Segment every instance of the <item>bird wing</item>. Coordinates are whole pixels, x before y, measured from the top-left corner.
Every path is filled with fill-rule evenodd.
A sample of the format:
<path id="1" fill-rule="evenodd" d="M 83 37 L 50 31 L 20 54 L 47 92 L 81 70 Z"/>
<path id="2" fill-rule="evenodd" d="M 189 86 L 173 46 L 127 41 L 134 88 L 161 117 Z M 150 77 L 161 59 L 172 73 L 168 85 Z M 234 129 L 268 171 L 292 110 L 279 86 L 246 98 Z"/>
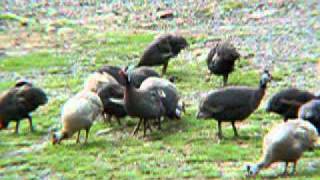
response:
<path id="1" fill-rule="evenodd" d="M 295 139 L 299 139 L 304 141 L 308 141 L 308 130 L 306 128 L 302 127 L 298 127 L 294 130 L 293 135 L 293 136 Z"/>
<path id="2" fill-rule="evenodd" d="M 119 98 L 123 98 L 124 94 L 124 91 L 122 87 L 118 86 L 119 87 L 113 87 L 111 94 L 112 97 Z"/>
<path id="3" fill-rule="evenodd" d="M 0 114 L 4 113 L 6 114 L 11 113 L 16 114 L 14 113 L 18 110 L 17 109 L 21 108 L 21 104 L 26 102 L 25 98 L 22 96 L 18 96 L 17 92 L 18 90 L 17 88 L 13 88 L 6 92 L 1 95 L 0 100 Z"/>
<path id="4" fill-rule="evenodd" d="M 212 59 L 216 52 L 216 47 L 213 48 L 213 50 L 212 48 L 208 54 L 207 59 L 207 64 L 211 64 L 209 63 L 213 60 Z"/>
<path id="5" fill-rule="evenodd" d="M 231 90 L 228 90 L 224 91 L 219 91 L 215 92 L 209 96 L 206 102 L 208 103 L 208 108 L 212 108 L 210 109 L 214 112 L 219 112 L 223 111 L 227 109 L 236 109 L 244 107 L 242 106 L 247 106 L 249 100 L 250 102 L 251 98 L 251 94 L 249 93 L 238 91 Z"/>
<path id="6" fill-rule="evenodd" d="M 113 98 L 109 98 L 110 102 L 120 105 L 124 106 L 124 100 L 122 99 Z"/>
<path id="7" fill-rule="evenodd" d="M 296 100 L 291 100 L 283 98 L 281 98 L 280 101 L 281 103 L 292 106 L 300 106 L 304 104 Z"/>

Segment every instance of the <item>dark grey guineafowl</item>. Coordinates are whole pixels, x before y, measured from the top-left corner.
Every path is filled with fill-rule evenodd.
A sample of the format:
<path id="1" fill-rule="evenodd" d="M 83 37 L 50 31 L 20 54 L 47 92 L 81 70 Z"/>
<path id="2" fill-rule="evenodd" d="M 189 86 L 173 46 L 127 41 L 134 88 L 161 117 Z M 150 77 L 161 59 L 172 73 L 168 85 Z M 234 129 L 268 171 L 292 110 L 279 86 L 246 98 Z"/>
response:
<path id="1" fill-rule="evenodd" d="M 229 87 L 214 91 L 209 92 L 204 98 L 200 100 L 199 109 L 197 114 L 197 118 L 202 119 L 206 119 L 213 118 L 218 121 L 218 135 L 220 139 L 222 137 L 221 126 L 221 122 L 231 122 L 234 132 L 235 136 L 239 136 L 238 135 L 235 125 L 235 121 L 241 121 L 247 118 L 252 113 L 257 109 L 261 101 L 264 96 L 268 83 L 271 79 L 271 75 L 268 71 L 264 71 L 261 77 L 260 84 L 258 88 L 243 87 Z"/>
<path id="2" fill-rule="evenodd" d="M 162 74 L 163 76 L 166 72 L 167 68 L 170 58 L 177 56 L 180 52 L 180 51 L 188 46 L 186 39 L 181 36 L 168 34 L 167 35 L 163 35 L 158 38 L 151 43 L 145 50 L 143 53 L 141 58 L 138 64 L 138 66 L 156 66 L 163 65 Z"/>
<path id="3" fill-rule="evenodd" d="M 316 128 L 319 134 L 320 134 L 320 100 L 318 99 L 314 99 L 301 106 L 299 110 L 299 118 L 306 120 L 313 124 Z"/>
<path id="4" fill-rule="evenodd" d="M 150 77 L 145 80 L 141 85 L 140 89 L 148 91 L 153 90 L 161 90 L 164 92 L 165 96 L 164 98 L 161 98 L 163 104 L 165 108 L 165 114 L 168 118 L 173 119 L 177 118 L 178 119 L 182 118 L 181 117 L 182 111 L 184 110 L 183 103 L 180 103 L 179 100 L 180 99 L 178 91 L 175 85 L 171 82 L 165 79 L 160 78 L 156 77 Z M 161 122 L 159 122 L 159 129 L 161 129 Z"/>
<path id="5" fill-rule="evenodd" d="M 125 80 L 119 75 L 119 71 L 122 69 L 120 67 L 107 65 L 105 66 L 104 66 L 99 69 L 98 70 L 99 73 L 107 73 L 113 77 L 118 83 L 124 86 L 125 84 Z"/>
<path id="6" fill-rule="evenodd" d="M 239 59 L 240 55 L 234 47 L 230 44 L 226 42 L 220 44 L 219 43 L 212 49 L 210 51 L 207 58 L 207 65 L 211 75 L 212 73 L 216 75 L 223 76 L 223 85 L 224 87 L 227 83 L 229 74 L 234 70 L 234 67 L 235 61 Z"/>
<path id="7" fill-rule="evenodd" d="M 15 132 L 18 133 L 19 131 L 19 125 L 21 120 L 25 118 L 29 119 L 30 130 L 33 131 L 32 118 L 30 113 L 37 109 L 38 107 L 47 103 L 47 97 L 43 90 L 40 89 L 27 82 L 18 82 L 16 85 L 7 91 L 0 95 L 0 130 L 7 128 L 11 121 L 15 121 L 16 125 Z"/>
<path id="8" fill-rule="evenodd" d="M 139 88 L 142 82 L 149 77 L 160 77 L 160 75 L 154 70 L 150 67 L 142 66 L 143 67 L 138 67 L 132 70 L 130 78 L 131 78 L 130 80 L 133 86 L 137 88 Z M 119 72 L 121 69 L 121 68 L 114 66 L 104 66 L 97 71 L 101 73 L 106 73 L 110 75 L 123 86 L 125 86 L 125 79 L 121 76 L 120 76 Z"/>
<path id="9" fill-rule="evenodd" d="M 154 70 L 150 67 L 142 66 L 144 67 L 140 67 L 134 68 L 130 74 L 130 81 L 133 86 L 137 88 L 139 88 L 142 82 L 146 79 L 150 77 L 160 77 L 160 75 Z"/>
<path id="10" fill-rule="evenodd" d="M 302 105 L 315 98 L 317 97 L 312 93 L 294 88 L 289 88 L 281 91 L 273 95 L 268 102 L 266 110 L 268 112 L 272 112 L 276 113 L 280 115 L 284 118 L 284 121 L 287 121 L 289 119 L 293 119 L 298 117 L 298 113 L 299 109 Z"/>
<path id="11" fill-rule="evenodd" d="M 130 77 L 130 73 L 131 69 L 130 68 L 127 72 L 121 71 L 120 72 L 121 76 L 126 80 L 126 83 L 124 97 L 124 105 L 127 112 L 129 116 L 134 117 L 136 117 L 140 119 L 137 125 L 134 130 L 133 134 L 135 135 L 138 131 L 142 122 L 144 123 L 144 136 L 145 136 L 147 128 L 151 129 L 150 125 L 149 120 L 155 119 L 159 119 L 164 113 L 165 110 L 163 105 L 161 101 L 161 97 L 163 92 L 159 91 L 141 90 L 136 88 L 131 84 Z"/>
<path id="12" fill-rule="evenodd" d="M 121 118 L 125 117 L 127 114 L 127 113 L 123 104 L 114 103 L 111 99 L 114 98 L 119 99 L 123 99 L 124 95 L 124 87 L 119 84 L 115 83 L 107 83 L 109 84 L 105 84 L 99 89 L 98 90 L 98 95 L 100 98 L 103 104 L 104 108 L 104 114 L 109 117 L 106 118 L 110 121 L 113 116 L 115 117 L 118 122 L 119 126 L 121 124 L 120 119 Z"/>

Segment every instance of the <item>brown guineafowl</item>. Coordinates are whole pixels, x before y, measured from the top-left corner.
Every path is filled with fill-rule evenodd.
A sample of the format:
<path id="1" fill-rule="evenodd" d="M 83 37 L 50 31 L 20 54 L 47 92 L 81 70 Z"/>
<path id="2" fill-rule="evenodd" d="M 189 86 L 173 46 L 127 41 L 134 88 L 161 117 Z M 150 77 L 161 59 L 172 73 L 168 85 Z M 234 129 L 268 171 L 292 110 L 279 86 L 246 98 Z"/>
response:
<path id="1" fill-rule="evenodd" d="M 127 114 L 123 104 L 114 103 L 111 99 L 113 98 L 118 99 L 123 99 L 124 95 L 124 87 L 117 83 L 108 83 L 110 84 L 105 84 L 99 89 L 98 90 L 98 95 L 100 98 L 103 104 L 104 108 L 104 114 L 109 117 L 106 118 L 110 121 L 113 116 L 115 117 L 119 125 L 121 124 L 120 119 L 121 118 L 125 117 Z"/>
<path id="2" fill-rule="evenodd" d="M 180 97 L 179 96 L 176 86 L 168 80 L 156 77 L 149 77 L 142 83 L 140 89 L 148 91 L 153 90 L 161 90 L 164 92 L 165 96 L 164 98 L 161 98 L 163 104 L 165 109 L 165 114 L 168 118 L 173 119 L 178 118 L 176 119 L 180 119 L 182 114 L 183 108 L 179 102 Z M 161 122 L 159 122 L 159 129 L 161 129 Z"/>
<path id="3" fill-rule="evenodd" d="M 99 97 L 96 93 L 89 91 L 83 90 L 67 101 L 62 110 L 61 120 L 63 125 L 63 129 L 59 132 L 54 133 L 52 137 L 52 144 L 59 144 L 63 140 L 72 137 L 74 133 L 78 132 L 76 143 L 80 143 L 80 138 L 79 140 L 81 130 L 86 130 L 85 144 L 87 141 L 90 129 L 94 121 L 98 116 L 102 114 L 103 110 L 103 105 Z"/>
<path id="4" fill-rule="evenodd" d="M 227 83 L 229 74 L 234 70 L 234 67 L 235 61 L 239 59 L 240 55 L 234 47 L 230 44 L 226 42 L 225 42 L 221 44 L 218 43 L 213 49 L 211 49 L 207 57 L 207 65 L 211 75 L 212 73 L 216 75 L 223 76 L 223 85 L 224 87 Z"/>
<path id="5" fill-rule="evenodd" d="M 221 126 L 221 122 L 231 122 L 235 136 L 238 136 L 237 130 L 235 126 L 235 121 L 241 121 L 247 118 L 252 113 L 256 110 L 260 103 L 265 93 L 267 86 L 271 79 L 271 75 L 268 71 L 264 71 L 261 77 L 260 84 L 258 88 L 243 87 L 229 87 L 214 91 L 209 92 L 204 98 L 200 100 L 199 109 L 197 115 L 197 119 L 206 119 L 213 118 L 218 121 L 218 135 L 220 139 L 222 137 Z"/>
<path id="6" fill-rule="evenodd" d="M 124 105 L 127 112 L 129 116 L 134 117 L 136 117 L 140 119 L 137 125 L 134 130 L 133 135 L 135 135 L 138 131 L 143 120 L 144 126 L 144 137 L 147 129 L 150 125 L 149 120 L 155 119 L 159 119 L 164 113 L 165 110 L 161 100 L 161 97 L 165 97 L 164 96 L 162 91 L 144 90 L 138 89 L 134 87 L 131 83 L 130 78 L 131 69 L 128 69 L 127 73 L 121 70 L 119 73 L 124 79 L 125 77 L 126 83 L 124 97 Z M 150 129 L 151 131 L 151 126 Z"/>
<path id="7" fill-rule="evenodd" d="M 29 82 L 22 81 L 15 84 L 15 87 L 13 87 L 7 91 L 0 95 L 0 130 L 7 128 L 11 121 L 15 121 L 16 125 L 15 132 L 18 133 L 19 131 L 19 125 L 21 120 L 25 118 L 29 119 L 30 130 L 33 131 L 32 118 L 30 114 L 40 106 L 46 104 L 48 100 L 46 94 L 42 89 L 35 87 Z"/>
<path id="8" fill-rule="evenodd" d="M 273 112 L 283 116 L 285 122 L 286 121 L 292 118 L 296 118 L 298 117 L 298 113 L 300 106 L 317 97 L 312 93 L 294 88 L 289 88 L 281 91 L 273 95 L 268 102 L 266 110 L 268 112 Z"/>
<path id="9" fill-rule="evenodd" d="M 298 115 L 300 119 L 306 120 L 313 124 L 316 128 L 319 134 L 320 134 L 320 101 L 319 99 L 315 99 L 308 102 L 300 107 Z"/>
<path id="10" fill-rule="evenodd" d="M 138 67 L 133 69 L 131 73 L 130 79 L 133 86 L 137 88 L 139 88 L 142 82 L 149 77 L 160 77 L 160 75 L 154 70 L 150 67 L 144 66 L 140 67 Z M 125 79 L 121 76 L 120 76 L 119 72 L 121 69 L 121 68 L 114 66 L 104 66 L 98 70 L 98 72 L 103 73 L 107 73 L 107 74 L 112 76 L 114 79 L 118 81 L 118 83 L 122 85 L 123 86 L 125 86 Z M 114 72 L 117 71 L 117 73 Z"/>
<path id="11" fill-rule="evenodd" d="M 167 68 L 170 58 L 177 56 L 180 52 L 180 51 L 188 46 L 188 44 L 185 38 L 181 36 L 168 34 L 167 35 L 163 35 L 158 38 L 151 43 L 145 50 L 143 53 L 141 58 L 138 64 L 138 66 L 156 66 L 163 65 L 162 74 L 163 76 L 166 72 Z"/>
<path id="12" fill-rule="evenodd" d="M 248 176 L 256 176 L 261 169 L 269 167 L 272 163 L 279 162 L 285 162 L 284 174 L 287 174 L 287 168 L 289 163 L 293 163 L 292 174 L 295 174 L 296 166 L 298 161 L 305 151 L 314 148 L 317 141 L 318 135 L 316 128 L 310 123 L 306 121 L 300 120 L 294 120 L 292 121 L 284 122 L 276 126 L 264 137 L 263 146 L 263 154 L 260 161 L 254 165 L 250 165 L 246 166 Z"/>

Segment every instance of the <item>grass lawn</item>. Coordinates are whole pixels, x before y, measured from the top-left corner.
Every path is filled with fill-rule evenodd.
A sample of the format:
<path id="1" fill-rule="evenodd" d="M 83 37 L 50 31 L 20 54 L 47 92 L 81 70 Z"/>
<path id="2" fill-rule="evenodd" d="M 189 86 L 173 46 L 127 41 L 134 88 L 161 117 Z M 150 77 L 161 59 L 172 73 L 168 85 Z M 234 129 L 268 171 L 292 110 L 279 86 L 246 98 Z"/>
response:
<path id="1" fill-rule="evenodd" d="M 199 179 L 246 179 L 244 166 L 249 163 L 254 163 L 258 161 L 262 152 L 261 146 L 263 137 L 271 127 L 283 121 L 280 116 L 266 113 L 264 109 L 268 98 L 275 92 L 283 88 L 294 85 L 315 91 L 317 81 L 315 68 L 319 60 L 316 56 L 320 53 L 319 48 L 315 48 L 311 51 L 316 57 L 289 57 L 282 61 L 275 61 L 268 66 L 268 58 L 263 48 L 259 49 L 252 45 L 251 37 L 257 37 L 253 29 L 227 26 L 224 30 L 235 27 L 234 36 L 238 49 L 242 55 L 241 60 L 237 62 L 235 70 L 229 77 L 229 84 L 258 87 L 260 74 L 264 68 L 270 68 L 274 78 L 260 106 L 247 120 L 237 123 L 240 138 L 234 139 L 231 124 L 223 123 L 224 140 L 217 140 L 217 123 L 213 120 L 197 120 L 195 116 L 198 106 L 198 101 L 201 94 L 220 87 L 222 83 L 222 77 L 212 76 L 209 82 L 205 81 L 207 68 L 205 60 L 210 47 L 206 39 L 221 38 L 221 34 L 213 34 L 182 32 L 190 44 L 189 48 L 181 52 L 178 57 L 171 60 L 165 78 L 172 75 L 177 77 L 176 83 L 182 98 L 187 104 L 187 111 L 181 120 L 165 122 L 162 131 L 155 130 L 144 139 L 141 132 L 136 137 L 132 137 L 131 133 L 138 120 L 128 117 L 122 120 L 124 126 L 119 126 L 115 121 L 111 124 L 106 124 L 101 121 L 97 121 L 92 128 L 89 137 L 88 144 L 75 144 L 76 135 L 60 145 L 54 146 L 50 143 L 50 132 L 61 128 L 60 115 L 62 105 L 83 87 L 83 82 L 88 75 L 98 68 L 106 64 L 110 65 L 125 66 L 137 63 L 144 48 L 160 33 L 156 31 L 148 30 L 135 31 L 124 28 L 115 30 L 111 28 L 103 32 L 93 31 L 88 27 L 79 27 L 72 24 L 73 34 L 74 39 L 65 41 L 57 40 L 59 48 L 56 50 L 48 47 L 25 54 L 16 54 L 8 56 L 0 56 L 0 92 L 4 91 L 13 85 L 16 80 L 23 77 L 32 80 L 36 86 L 43 88 L 49 96 L 49 102 L 33 113 L 35 133 L 29 132 L 29 126 L 26 120 L 21 122 L 19 136 L 13 133 L 15 123 L 11 123 L 8 130 L 0 131 L 0 179 L 147 179 L 151 178 L 168 179 L 180 179 L 184 178 Z M 320 179 L 320 151 L 316 149 L 313 153 L 308 151 L 298 163 L 297 172 L 291 179 Z M 287 179 L 288 177 L 277 176 L 283 172 L 283 164 L 279 163 L 263 171 L 258 175 L 257 179 Z M 226 1 L 220 6 L 220 11 L 231 13 L 232 9 L 240 9 L 245 8 L 245 4 Z M 102 129 L 113 129 L 111 133 L 99 136 L 95 134 Z M 277 26 L 280 36 L 288 27 Z M 0 37 L 10 38 L 7 33 L 0 30 Z M 244 38 L 248 44 L 239 42 L 236 38 Z M 0 47 L 7 47 L 6 43 L 2 41 Z M 161 67 L 155 67 L 156 71 L 161 72 Z M 66 43 L 70 49 L 62 49 Z M 260 62 L 248 55 L 253 54 Z M 210 9 L 204 9 L 206 13 L 211 13 Z M 318 32 L 316 38 L 320 37 Z"/>

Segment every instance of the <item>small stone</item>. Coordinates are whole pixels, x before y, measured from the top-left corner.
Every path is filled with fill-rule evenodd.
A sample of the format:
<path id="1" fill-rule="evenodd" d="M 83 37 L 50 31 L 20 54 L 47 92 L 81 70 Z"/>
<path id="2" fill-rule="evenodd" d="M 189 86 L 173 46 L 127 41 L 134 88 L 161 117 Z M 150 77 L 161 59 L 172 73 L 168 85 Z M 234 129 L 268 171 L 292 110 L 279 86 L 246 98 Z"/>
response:
<path id="1" fill-rule="evenodd" d="M 165 10 L 163 11 L 159 11 L 158 13 L 158 17 L 161 19 L 173 18 L 174 16 L 174 12 L 171 10 Z"/>
<path id="2" fill-rule="evenodd" d="M 107 134 L 108 134 L 112 131 L 114 130 L 112 128 L 109 128 L 101 130 L 96 133 L 96 136 L 101 136 Z"/>

